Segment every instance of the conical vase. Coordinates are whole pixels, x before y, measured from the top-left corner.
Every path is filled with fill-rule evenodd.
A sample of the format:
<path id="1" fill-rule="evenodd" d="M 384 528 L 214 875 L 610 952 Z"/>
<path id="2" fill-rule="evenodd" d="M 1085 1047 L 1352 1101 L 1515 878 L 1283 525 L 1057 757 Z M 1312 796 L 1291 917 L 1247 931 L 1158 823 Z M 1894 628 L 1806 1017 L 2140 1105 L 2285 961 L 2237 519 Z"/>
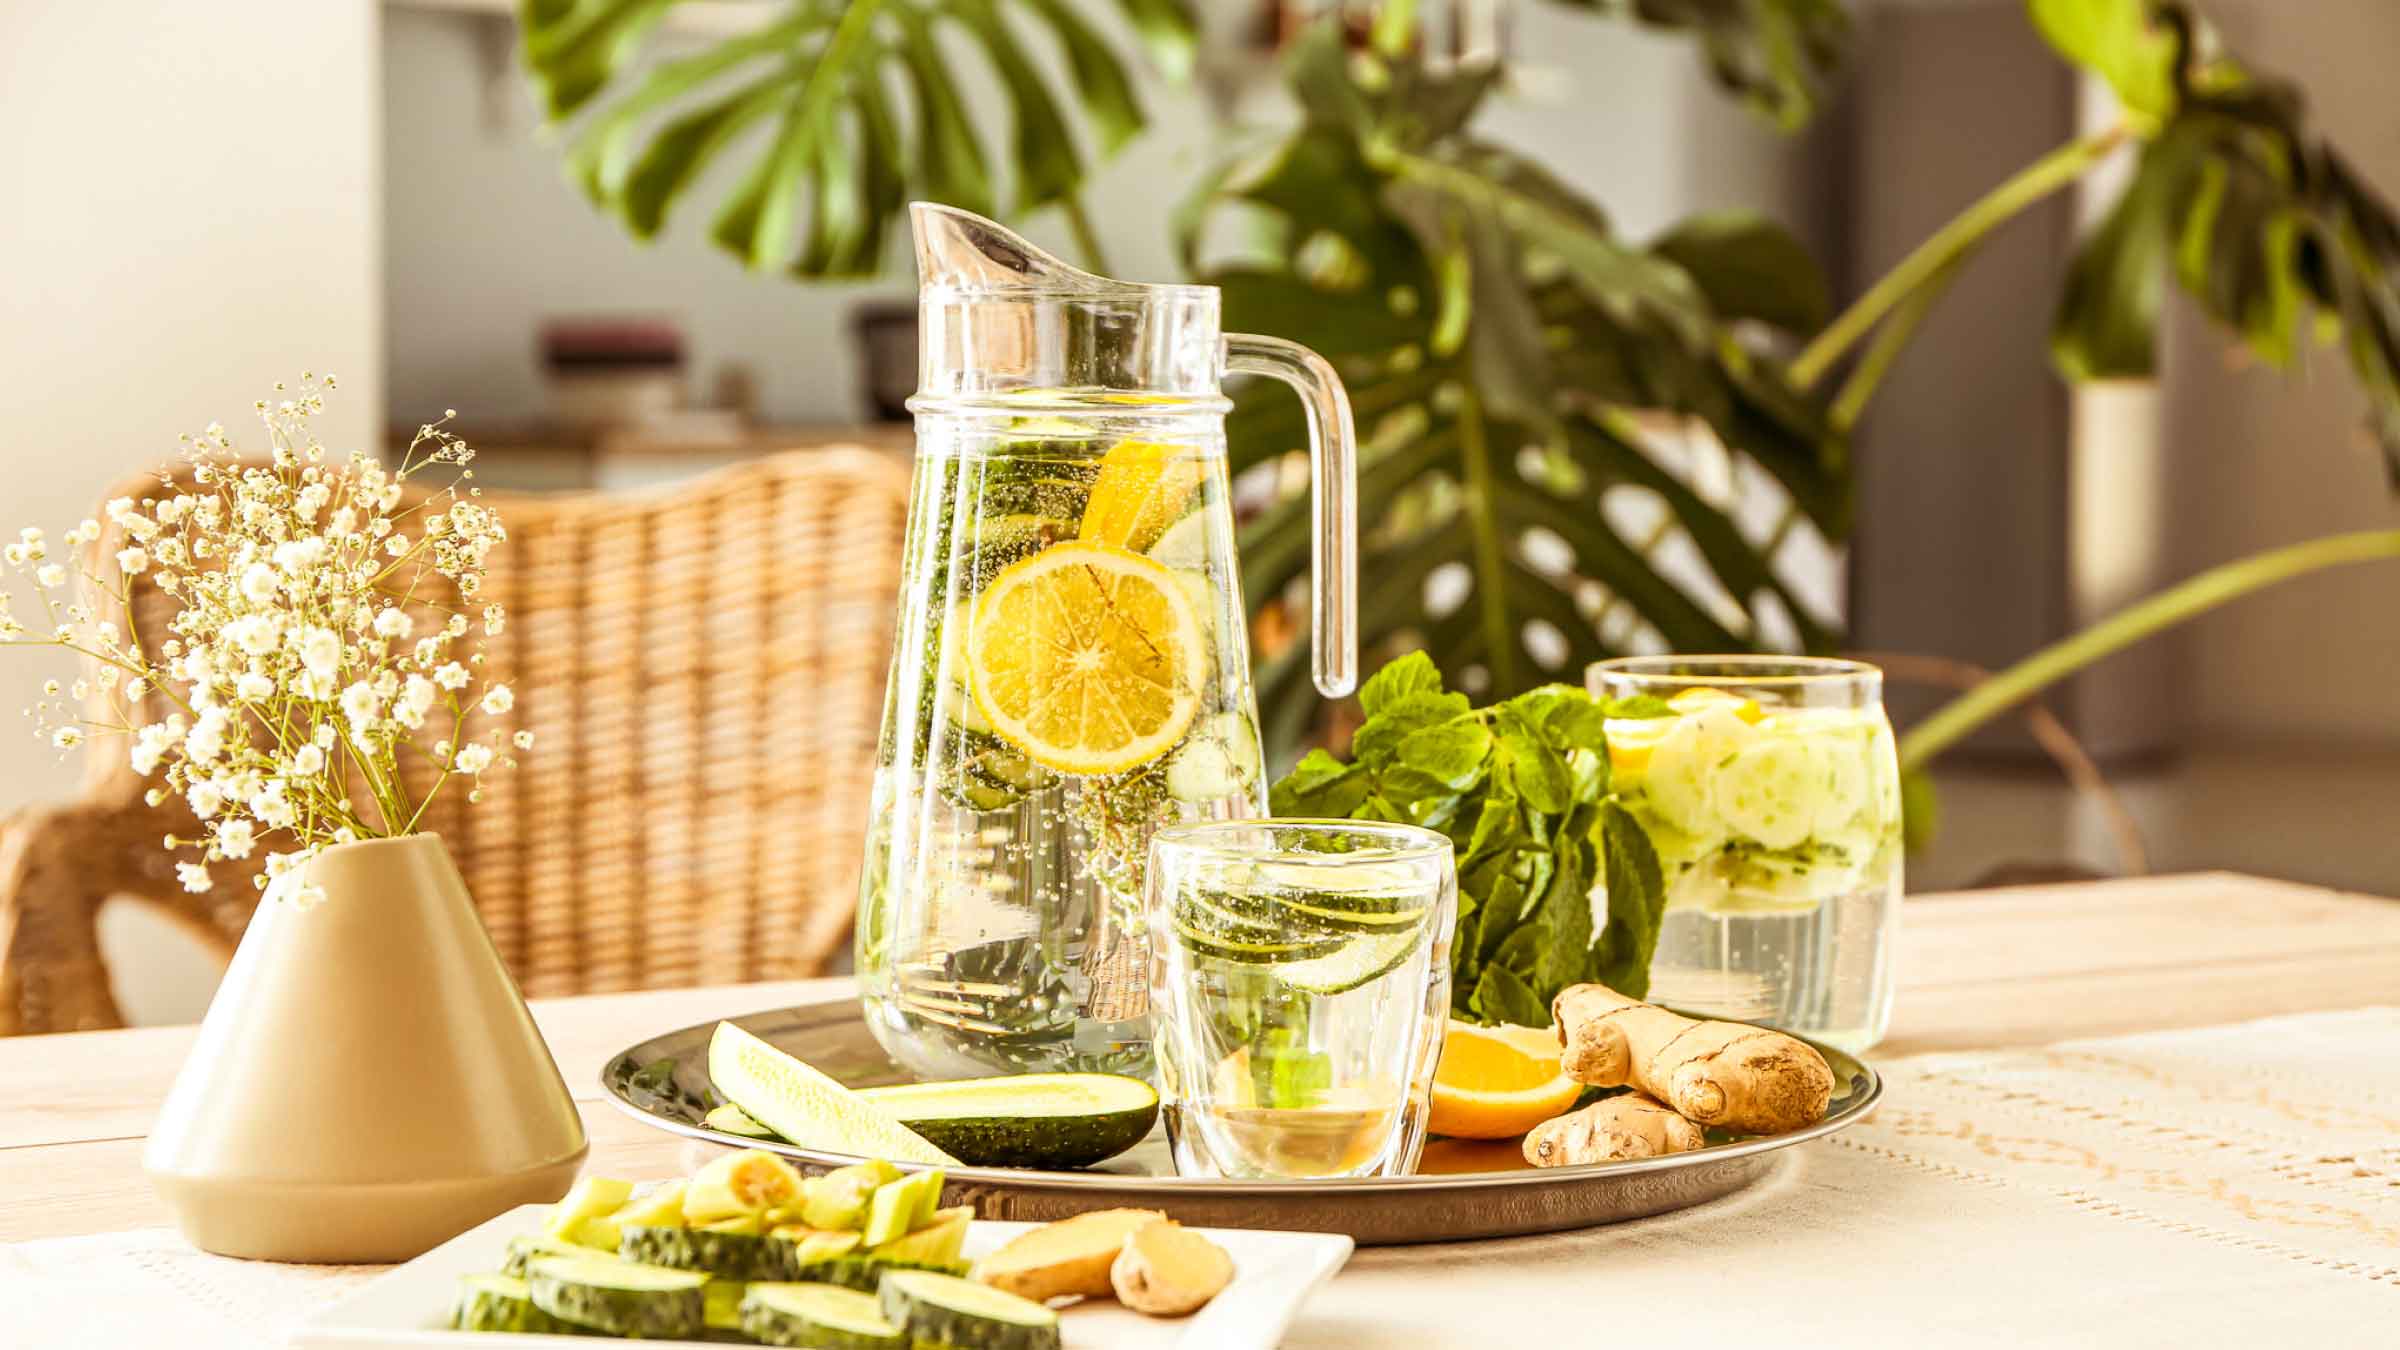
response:
<path id="1" fill-rule="evenodd" d="M 147 1141 L 144 1169 L 194 1245 L 222 1255 L 300 1262 L 361 1263 L 405 1260 L 513 1206 L 559 1198 L 580 1168 L 588 1147 L 580 1118 L 537 1027 L 476 914 L 463 879 L 438 836 L 418 835 L 335 845 L 269 885 Z M 322 899 L 303 907 L 291 899 L 305 887 L 322 888 Z"/>

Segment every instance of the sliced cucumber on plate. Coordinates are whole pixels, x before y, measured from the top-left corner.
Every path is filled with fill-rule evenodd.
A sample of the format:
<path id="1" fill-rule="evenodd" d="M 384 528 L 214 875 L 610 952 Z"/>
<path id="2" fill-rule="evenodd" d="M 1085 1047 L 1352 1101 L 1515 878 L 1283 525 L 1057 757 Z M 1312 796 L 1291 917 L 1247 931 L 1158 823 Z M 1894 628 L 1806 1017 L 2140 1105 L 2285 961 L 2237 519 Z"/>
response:
<path id="1" fill-rule="evenodd" d="M 702 1291 L 712 1277 L 700 1272 L 642 1265 L 604 1257 L 550 1257 L 534 1259 L 527 1281 L 532 1302 L 542 1311 L 578 1326 L 620 1336 L 662 1339 L 692 1336 L 704 1327 L 706 1302 Z"/>
<path id="2" fill-rule="evenodd" d="M 896 1272 L 883 1277 L 878 1295 L 885 1320 L 905 1330 L 912 1342 L 990 1350 L 1056 1350 L 1060 1345 L 1058 1314 L 1043 1304 L 960 1277 L 923 1272 Z"/>
<path id="3" fill-rule="evenodd" d="M 911 1340 L 906 1332 L 886 1319 L 875 1294 L 832 1285 L 811 1283 L 763 1283 L 750 1286 L 741 1305 L 741 1330 L 762 1343 L 819 1350 L 905 1350 Z"/>
<path id="4" fill-rule="evenodd" d="M 534 1333 L 572 1333 L 576 1328 L 560 1321 L 534 1304 L 527 1283 L 523 1279 L 501 1274 L 477 1274 L 461 1277 L 459 1298 L 454 1315 L 454 1327 L 464 1331 Z"/>

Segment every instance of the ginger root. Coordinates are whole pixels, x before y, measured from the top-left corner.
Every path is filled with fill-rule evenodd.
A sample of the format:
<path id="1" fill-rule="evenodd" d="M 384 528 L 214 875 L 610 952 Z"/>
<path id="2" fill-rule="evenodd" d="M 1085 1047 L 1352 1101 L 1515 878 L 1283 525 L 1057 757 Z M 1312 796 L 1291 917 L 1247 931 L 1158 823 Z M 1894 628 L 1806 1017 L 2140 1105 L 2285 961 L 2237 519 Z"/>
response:
<path id="1" fill-rule="evenodd" d="M 1236 1270 L 1229 1254 L 1206 1236 L 1185 1228 L 1171 1219 L 1161 1219 L 1136 1229 L 1126 1237 L 1109 1273 L 1119 1301 L 1129 1308 L 1151 1316 L 1179 1316 L 1193 1312 L 1208 1303 L 1230 1283 Z"/>
<path id="2" fill-rule="evenodd" d="M 1166 1218 L 1162 1212 L 1142 1209 L 1113 1209 L 1083 1213 L 1024 1232 L 975 1263 L 971 1277 L 982 1283 L 1038 1302 L 1062 1296 L 1107 1297 L 1112 1291 L 1111 1269 L 1132 1232 Z"/>
<path id="3" fill-rule="evenodd" d="M 1554 1022 L 1562 1045 L 1561 1068 L 1574 1081 L 1597 1086 L 1631 1085 L 1692 1121 L 1745 1134 L 1776 1135 L 1823 1120 L 1829 1104 L 1834 1077 L 1821 1055 L 1800 1040 L 1776 1031 L 1733 1022 L 1697 1021 L 1625 997 L 1599 984 L 1567 987 L 1553 1002 Z"/>
<path id="4" fill-rule="evenodd" d="M 1701 1129 L 1684 1116 L 1637 1092 L 1607 1098 L 1539 1125 L 1523 1138 L 1523 1156 L 1534 1167 L 1555 1167 L 1659 1156 L 1698 1149 L 1705 1143 Z"/>

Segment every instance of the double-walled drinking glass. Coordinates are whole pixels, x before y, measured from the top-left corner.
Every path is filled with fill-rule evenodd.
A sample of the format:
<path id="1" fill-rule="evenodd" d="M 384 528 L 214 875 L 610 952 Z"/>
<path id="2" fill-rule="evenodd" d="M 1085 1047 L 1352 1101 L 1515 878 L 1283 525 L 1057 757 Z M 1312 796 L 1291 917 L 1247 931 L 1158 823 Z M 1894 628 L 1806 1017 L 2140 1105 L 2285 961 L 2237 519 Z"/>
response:
<path id="1" fill-rule="evenodd" d="M 1181 1175 L 1240 1178 L 1323 1178 L 1405 1174 L 1414 1168 L 1424 1140 L 1428 1101 L 1449 1002 L 1450 943 L 1457 903 L 1452 846 L 1444 835 L 1414 826 L 1350 821 L 1255 820 L 1169 827 L 1151 839 L 1148 887 L 1154 961 L 1153 1011 L 1162 1098 L 1173 1155 Z"/>
<path id="2" fill-rule="evenodd" d="M 1591 693 L 1626 703 L 1607 724 L 1613 785 L 1628 801 L 1658 856 L 1667 886 L 1667 908 L 1651 970 L 1650 998 L 1683 1009 L 1772 1024 L 1854 1052 L 1872 1046 L 1887 1030 L 1893 994 L 1892 951 L 1902 890 L 1901 806 L 1894 738 L 1881 703 L 1881 671 L 1862 662 L 1778 656 L 1659 656 L 1596 663 L 1587 674 Z"/>

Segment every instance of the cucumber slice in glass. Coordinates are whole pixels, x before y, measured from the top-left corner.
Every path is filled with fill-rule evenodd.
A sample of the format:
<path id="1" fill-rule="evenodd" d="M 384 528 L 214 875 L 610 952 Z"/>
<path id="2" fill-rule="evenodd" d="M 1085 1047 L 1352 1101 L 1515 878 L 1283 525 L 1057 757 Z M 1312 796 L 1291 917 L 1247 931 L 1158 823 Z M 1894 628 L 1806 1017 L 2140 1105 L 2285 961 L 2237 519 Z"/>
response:
<path id="1" fill-rule="evenodd" d="M 1698 836 L 1722 835 L 1727 830 L 1713 802 L 1712 786 L 1719 771 L 1752 739 L 1753 727 L 1729 707 L 1711 703 L 1678 718 L 1661 739 L 1651 756 L 1645 787 L 1654 808 L 1666 822 L 1687 833 Z"/>
<path id="2" fill-rule="evenodd" d="M 1357 988 L 1395 969 L 1413 953 L 1423 936 L 1421 929 L 1413 928 L 1405 932 L 1357 937 L 1327 955 L 1276 964 L 1272 976 L 1283 984 L 1302 991 L 1322 995 L 1336 994 Z"/>
<path id="3" fill-rule="evenodd" d="M 1753 840 L 1771 850 L 1791 849 L 1808 838 L 1828 779 L 1827 757 L 1813 739 L 1786 735 L 1760 736 L 1738 750 L 1713 774 L 1712 793 L 1714 810 L 1734 834 Z"/>

